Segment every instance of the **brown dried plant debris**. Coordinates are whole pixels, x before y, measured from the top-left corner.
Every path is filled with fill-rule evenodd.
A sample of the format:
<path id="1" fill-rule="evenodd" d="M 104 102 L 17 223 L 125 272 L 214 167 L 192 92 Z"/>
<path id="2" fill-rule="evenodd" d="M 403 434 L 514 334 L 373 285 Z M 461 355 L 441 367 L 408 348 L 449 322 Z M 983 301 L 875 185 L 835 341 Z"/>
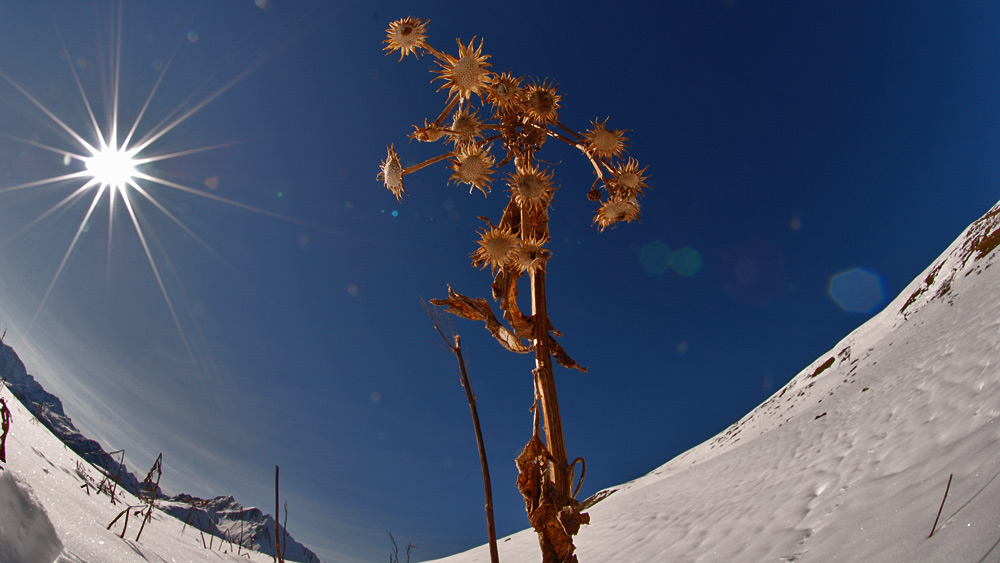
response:
<path id="1" fill-rule="evenodd" d="M 431 299 L 430 302 L 435 305 L 447 307 L 446 311 L 457 316 L 470 320 L 484 321 L 487 329 L 504 348 L 515 353 L 529 353 L 533 348 L 525 343 L 498 320 L 486 300 L 482 298 L 473 299 L 455 292 L 448 286 L 448 299 Z"/>
<path id="2" fill-rule="evenodd" d="M 6 459 L 5 446 L 10 427 L 12 420 L 12 415 L 4 399 L 0 397 L 0 462 L 6 463 Z M 0 383 L 0 388 L 2 388 L 3 383 Z"/>
<path id="3" fill-rule="evenodd" d="M 517 486 L 525 502 L 525 507 L 530 523 L 538 535 L 544 563 L 576 563 L 575 548 L 571 537 L 579 531 L 581 525 L 590 523 L 589 514 L 580 512 L 580 505 L 575 499 L 564 496 L 557 491 L 549 474 L 549 462 L 551 457 L 536 430 L 522 452 L 515 460 L 518 471 Z"/>

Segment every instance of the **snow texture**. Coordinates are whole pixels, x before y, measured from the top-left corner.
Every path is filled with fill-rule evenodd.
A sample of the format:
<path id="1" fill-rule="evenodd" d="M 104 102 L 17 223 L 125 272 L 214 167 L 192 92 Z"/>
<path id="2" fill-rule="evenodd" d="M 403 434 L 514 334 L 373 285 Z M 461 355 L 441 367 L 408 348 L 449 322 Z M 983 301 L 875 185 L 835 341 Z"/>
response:
<path id="1" fill-rule="evenodd" d="M 803 370 L 777 393 L 729 428 L 637 480 L 600 492 L 590 502 L 591 523 L 577 536 L 578 556 L 587 563 L 656 561 L 729 562 L 1000 562 L 1000 313 L 1000 267 L 993 267 L 1000 238 L 1000 203 L 959 237 L 933 264 L 881 312 Z M 527 530 L 499 540 L 501 561 L 527 562 L 540 560 L 535 532 Z M 441 563 L 489 562 L 486 545 L 437 561 Z M 940 521 L 930 534 L 943 499 Z"/>
<path id="2" fill-rule="evenodd" d="M 0 542 L 0 560 L 5 562 L 28 561 L 43 563 L 50 563 L 54 561 L 63 548 L 54 528 L 45 511 L 34 499 L 26 487 L 18 483 L 10 473 L 2 473 L 0 477 L 0 536 L 4 541 Z"/>

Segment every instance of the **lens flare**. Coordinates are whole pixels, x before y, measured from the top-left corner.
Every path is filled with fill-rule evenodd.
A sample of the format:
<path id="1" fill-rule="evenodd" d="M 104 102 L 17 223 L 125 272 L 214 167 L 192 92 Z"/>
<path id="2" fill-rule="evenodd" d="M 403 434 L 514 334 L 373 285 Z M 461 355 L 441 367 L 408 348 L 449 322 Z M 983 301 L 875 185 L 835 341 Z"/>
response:
<path id="1" fill-rule="evenodd" d="M 831 277 L 828 287 L 828 293 L 841 309 L 848 312 L 859 313 L 867 313 L 872 311 L 882 303 L 885 297 L 885 293 L 882 278 L 878 275 L 862 268 L 854 268 L 835 275 Z"/>

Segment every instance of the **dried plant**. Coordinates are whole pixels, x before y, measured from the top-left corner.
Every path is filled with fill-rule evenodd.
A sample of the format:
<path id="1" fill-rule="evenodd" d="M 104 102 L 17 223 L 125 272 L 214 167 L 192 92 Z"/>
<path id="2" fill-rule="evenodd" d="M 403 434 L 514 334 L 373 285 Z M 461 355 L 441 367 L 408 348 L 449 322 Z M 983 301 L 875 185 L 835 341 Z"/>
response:
<path id="1" fill-rule="evenodd" d="M 130 513 L 137 517 L 142 515 L 142 522 L 135 541 L 139 540 L 146 524 L 150 521 L 159 489 L 159 482 L 162 475 L 162 452 L 157 458 L 144 480 L 139 495 L 142 504 L 134 506 L 128 506 L 113 519 L 106 528 L 110 530 L 116 522 L 124 516 L 123 528 L 119 537 L 124 538 L 127 531 Z"/>
<path id="2" fill-rule="evenodd" d="M 444 346 L 456 356 L 461 376 L 461 383 L 465 391 L 473 422 L 483 475 L 485 500 L 485 506 L 491 563 L 499 563 L 499 558 L 493 507 L 492 486 L 484 440 L 478 413 L 477 402 L 468 373 L 461 345 L 461 336 L 455 333 L 449 320 L 437 309 L 431 309 L 425 302 L 425 309 L 430 317 L 434 327 L 442 339 Z"/>
<path id="3" fill-rule="evenodd" d="M 392 544 L 392 548 L 389 557 L 389 563 L 403 563 L 399 556 L 399 548 L 392 534 L 389 533 L 390 540 Z M 405 549 L 406 563 L 410 562 L 412 551 L 418 547 L 409 542 Z"/>
<path id="4" fill-rule="evenodd" d="M 97 488 L 97 493 L 108 493 L 112 504 L 116 504 L 117 485 L 120 480 L 122 469 L 124 465 L 124 449 L 114 451 L 109 453 L 112 458 L 116 454 L 120 454 L 116 476 L 112 478 L 106 470 L 102 470 L 103 477 Z"/>
<path id="5" fill-rule="evenodd" d="M 399 52 L 400 61 L 408 55 L 432 54 L 439 66 L 432 81 L 447 93 L 445 109 L 434 120 L 415 127 L 409 138 L 422 142 L 444 142 L 445 152 L 426 161 L 404 168 L 393 144 L 389 146 L 378 177 L 399 201 L 406 193 L 403 177 L 435 163 L 446 160 L 452 173 L 449 180 L 488 195 L 501 167 L 513 168 L 504 179 L 509 197 L 498 224 L 483 217 L 485 224 L 471 258 L 474 266 L 492 271 L 492 298 L 499 302 L 505 324 L 496 317 L 486 299 L 474 299 L 448 289 L 448 298 L 430 301 L 463 318 L 481 321 L 504 348 L 519 353 L 534 352 L 535 429 L 519 465 L 529 520 L 538 533 L 544 562 L 576 562 L 572 537 L 589 516 L 582 514 L 571 490 L 573 466 L 567 460 L 551 359 L 566 367 L 585 371 L 559 345 L 547 313 L 545 273 L 552 252 L 544 246 L 549 242 L 549 211 L 557 186 L 551 166 L 535 156 L 547 140 L 554 139 L 580 150 L 597 177 L 585 196 L 598 205 L 592 220 L 599 230 L 640 219 L 639 199 L 647 187 L 646 169 L 626 153 L 626 131 L 608 127 L 608 119 L 592 121 L 590 129 L 579 133 L 563 124 L 558 117 L 564 100 L 555 83 L 492 71 L 489 54 L 483 53 L 483 40 L 457 41 L 458 56 L 439 51 L 427 42 L 428 20 L 409 17 L 390 23 L 384 43 L 388 55 Z M 519 280 L 526 275 L 530 282 L 532 314 L 520 312 L 517 302 Z M 539 436 L 539 407 L 544 421 L 545 442 Z"/>
<path id="6" fill-rule="evenodd" d="M 5 447 L 7 438 L 12 420 L 12 415 L 6 403 L 4 398 L 0 398 L 0 463 L 6 463 L 6 454 Z"/>

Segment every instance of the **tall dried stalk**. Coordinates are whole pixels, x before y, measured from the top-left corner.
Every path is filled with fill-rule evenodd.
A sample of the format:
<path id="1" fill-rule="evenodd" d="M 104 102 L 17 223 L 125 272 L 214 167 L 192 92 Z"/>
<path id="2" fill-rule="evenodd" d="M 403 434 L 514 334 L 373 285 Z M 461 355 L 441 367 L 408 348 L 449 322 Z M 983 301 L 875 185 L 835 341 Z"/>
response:
<path id="1" fill-rule="evenodd" d="M 12 415 L 6 403 L 4 398 L 0 398 L 0 463 L 6 463 L 6 456 L 5 447 L 7 438 L 12 420 Z"/>
<path id="2" fill-rule="evenodd" d="M 274 561 L 277 563 L 283 563 L 283 553 L 281 549 L 281 543 L 279 533 L 279 523 L 278 519 L 280 514 L 279 489 L 279 466 L 276 465 L 275 470 L 275 513 L 274 517 L 275 523 L 275 548 Z"/>
<path id="3" fill-rule="evenodd" d="M 573 464 L 568 462 L 552 362 L 585 372 L 559 345 L 547 311 L 546 268 L 551 252 L 544 247 L 549 241 L 549 208 L 556 189 L 552 170 L 536 154 L 548 139 L 556 139 L 581 151 L 597 176 L 586 196 L 599 205 L 593 220 L 600 230 L 639 219 L 639 198 L 647 187 L 645 171 L 634 158 L 627 157 L 625 130 L 608 129 L 606 121 L 593 120 L 591 129 L 580 133 L 564 125 L 558 117 L 562 97 L 553 83 L 490 71 L 489 55 L 482 53 L 483 41 L 458 42 L 458 56 L 441 52 L 427 43 L 427 20 L 409 17 L 390 23 L 384 49 L 389 53 L 433 55 L 440 68 L 434 72 L 448 96 L 445 108 L 434 120 L 415 127 L 410 139 L 451 144 L 444 153 L 405 169 L 392 144 L 377 176 L 400 201 L 405 193 L 403 177 L 442 160 L 450 163 L 451 180 L 489 194 L 495 168 L 510 165 L 515 169 L 505 178 L 510 197 L 497 224 L 488 219 L 472 256 L 472 265 L 492 270 L 492 298 L 499 303 L 506 325 L 496 317 L 486 299 L 466 297 L 448 288 L 448 298 L 430 301 L 465 319 L 480 320 L 504 348 L 517 353 L 535 352 L 535 367 L 532 371 L 536 401 L 536 421 L 532 437 L 519 459 L 519 488 L 525 500 L 529 521 L 538 534 L 544 563 L 576 562 L 572 537 L 590 517 L 582 513 L 571 489 Z M 530 281 L 531 315 L 522 314 L 517 302 L 519 279 L 526 274 Z M 499 163 L 491 152 L 497 144 L 505 153 Z M 544 421 L 545 444 L 538 438 L 540 419 Z"/>
<path id="4" fill-rule="evenodd" d="M 490 550 L 491 563 L 499 563 L 499 558 L 493 507 L 493 501 L 491 481 L 484 441 L 479 418 L 476 400 L 468 374 L 461 346 L 461 340 L 460 335 L 456 334 L 449 323 L 424 304 L 425 308 L 445 346 L 455 354 L 461 374 L 461 383 L 465 391 L 473 422 L 483 475 L 488 534 Z M 447 324 L 447 336 L 442 325 Z M 452 336 L 450 341 L 448 335 Z"/>

